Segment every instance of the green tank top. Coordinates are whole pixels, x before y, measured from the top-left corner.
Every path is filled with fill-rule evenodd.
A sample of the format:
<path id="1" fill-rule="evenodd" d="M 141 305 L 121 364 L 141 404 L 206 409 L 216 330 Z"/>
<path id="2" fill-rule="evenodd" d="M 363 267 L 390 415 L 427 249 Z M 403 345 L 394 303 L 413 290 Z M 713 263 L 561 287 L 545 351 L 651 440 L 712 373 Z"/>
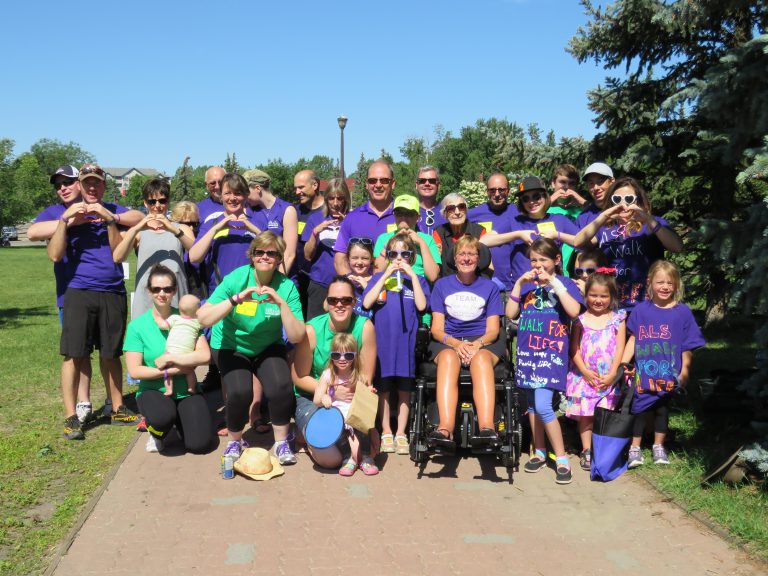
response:
<path id="1" fill-rule="evenodd" d="M 313 356 L 312 369 L 310 374 L 313 378 L 318 379 L 327 365 L 330 355 L 331 342 L 335 334 L 331 329 L 329 323 L 329 314 L 325 313 L 307 322 L 312 326 L 315 332 L 316 340 Z M 364 325 L 367 319 L 361 316 L 353 315 L 348 332 L 354 336 L 358 343 L 358 352 L 362 346 L 363 330 Z"/>

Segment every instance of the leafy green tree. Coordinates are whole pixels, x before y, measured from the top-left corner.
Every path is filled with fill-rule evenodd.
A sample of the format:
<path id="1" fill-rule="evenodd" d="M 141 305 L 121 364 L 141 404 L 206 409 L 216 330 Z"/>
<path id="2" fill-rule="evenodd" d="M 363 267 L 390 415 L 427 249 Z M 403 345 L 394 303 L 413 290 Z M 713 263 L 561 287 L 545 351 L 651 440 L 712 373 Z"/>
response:
<path id="1" fill-rule="evenodd" d="M 321 180 L 327 180 L 338 176 L 338 168 L 337 161 L 330 157 L 322 155 L 315 155 L 309 160 L 301 158 L 293 165 L 294 174 L 299 171 L 306 169 L 310 169 L 314 171 Z M 292 189 L 292 181 L 291 186 Z"/>
<path id="2" fill-rule="evenodd" d="M 14 191 L 13 180 L 13 171 L 12 166 L 14 141 L 10 139 L 4 138 L 0 140 L 0 225 L 13 224 L 12 208 Z"/>
<path id="3" fill-rule="evenodd" d="M 135 175 L 130 180 L 128 188 L 125 196 L 122 200 L 122 204 L 136 208 L 143 206 L 143 198 L 142 191 L 143 185 L 149 180 L 153 178 L 149 176 Z"/>
<path id="4" fill-rule="evenodd" d="M 14 195 L 13 212 L 14 220 L 18 221 L 32 218 L 39 208 L 51 203 L 52 190 L 48 177 L 41 169 L 36 157 L 28 152 L 15 159 L 13 176 L 14 186 Z"/>
<path id="5" fill-rule="evenodd" d="M 266 164 L 257 165 L 256 168 L 263 170 L 270 176 L 270 187 L 275 195 L 289 202 L 294 202 L 295 198 L 293 194 L 293 180 L 294 174 L 298 171 L 294 165 L 287 164 L 283 160 L 279 159 L 269 159 Z"/>
<path id="6" fill-rule="evenodd" d="M 80 147 L 80 145 L 74 142 L 63 143 L 54 139 L 41 139 L 34 143 L 30 148 L 29 152 L 36 158 L 40 168 L 44 174 L 49 176 L 60 166 L 66 164 L 74 165 L 79 168 L 86 163 L 91 163 L 95 162 L 95 157 Z"/>

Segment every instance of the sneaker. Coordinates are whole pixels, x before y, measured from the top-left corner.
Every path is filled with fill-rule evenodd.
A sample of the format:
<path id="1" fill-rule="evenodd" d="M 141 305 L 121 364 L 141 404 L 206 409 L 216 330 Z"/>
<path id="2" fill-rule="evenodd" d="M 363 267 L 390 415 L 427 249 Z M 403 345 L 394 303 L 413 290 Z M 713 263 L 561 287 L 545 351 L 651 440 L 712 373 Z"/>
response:
<path id="1" fill-rule="evenodd" d="M 555 480 L 557 484 L 567 484 L 571 483 L 572 479 L 572 473 L 569 466 L 558 465 L 556 469 L 556 480 Z"/>
<path id="2" fill-rule="evenodd" d="M 535 455 L 529 459 L 529 460 L 524 466 L 524 471 L 530 473 L 534 473 L 539 472 L 542 468 L 546 466 L 546 458 Z"/>
<path id="3" fill-rule="evenodd" d="M 82 431 L 80 422 L 76 414 L 65 419 L 63 435 L 64 438 L 70 440 L 81 440 L 85 438 L 84 434 Z"/>
<path id="4" fill-rule="evenodd" d="M 668 455 L 663 445 L 654 445 L 652 450 L 653 458 L 653 464 L 669 465 Z"/>
<path id="5" fill-rule="evenodd" d="M 395 442 L 395 450 L 396 454 L 401 455 L 409 455 L 409 443 L 407 437 L 403 435 L 397 435 L 394 440 Z"/>
<path id="6" fill-rule="evenodd" d="M 380 452 L 385 453 L 395 453 L 396 449 L 395 448 L 394 436 L 391 434 L 381 434 L 381 441 Z"/>
<path id="7" fill-rule="evenodd" d="M 581 452 L 579 464 L 582 469 L 586 471 L 590 471 L 591 467 L 591 462 L 592 458 L 591 449 L 587 449 Z"/>
<path id="8" fill-rule="evenodd" d="M 293 431 L 290 431 L 287 436 L 286 439 L 290 448 L 293 453 L 297 453 L 296 442 L 296 436 Z"/>
<path id="9" fill-rule="evenodd" d="M 149 433 L 145 448 L 147 453 L 156 453 L 163 450 L 164 446 L 162 439 L 158 438 Z"/>
<path id="10" fill-rule="evenodd" d="M 147 427 L 146 418 L 142 415 L 141 418 L 137 424 L 135 429 L 139 432 L 147 432 Z"/>
<path id="11" fill-rule="evenodd" d="M 133 426 L 137 425 L 140 419 L 139 415 L 128 409 L 125 405 L 121 405 L 117 411 L 110 412 L 111 423 L 112 425 Z"/>
<path id="12" fill-rule="evenodd" d="M 287 440 L 276 442 L 273 451 L 274 455 L 278 458 L 279 463 L 282 465 L 292 465 L 297 463 L 297 459 Z"/>
<path id="13" fill-rule="evenodd" d="M 81 424 L 85 423 L 87 419 L 91 416 L 92 412 L 92 402 L 78 402 L 76 405 L 76 413 L 77 417 Z"/>
<path id="14" fill-rule="evenodd" d="M 640 447 L 631 446 L 629 451 L 628 462 L 628 468 L 631 469 L 638 467 L 644 464 L 644 459 Z"/>
<path id="15" fill-rule="evenodd" d="M 249 447 L 248 443 L 244 440 L 233 440 L 228 443 L 225 449 L 224 453 L 225 457 L 227 455 L 234 456 L 236 460 L 239 459 L 244 449 Z"/>
<path id="16" fill-rule="evenodd" d="M 110 417 L 112 413 L 112 404 L 111 399 L 107 399 L 102 410 L 102 416 L 106 417 Z"/>

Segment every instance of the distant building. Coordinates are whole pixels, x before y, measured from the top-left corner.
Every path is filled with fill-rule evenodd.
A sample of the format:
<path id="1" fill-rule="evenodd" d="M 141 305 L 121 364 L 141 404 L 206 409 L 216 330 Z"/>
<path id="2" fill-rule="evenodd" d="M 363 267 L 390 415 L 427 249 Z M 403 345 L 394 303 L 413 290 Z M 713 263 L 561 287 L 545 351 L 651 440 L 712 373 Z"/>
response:
<path id="1" fill-rule="evenodd" d="M 148 168 L 140 168 L 104 167 L 107 177 L 114 181 L 122 196 L 124 196 L 129 186 L 131 178 L 137 175 L 148 177 L 158 177 L 170 178 L 156 169 Z"/>

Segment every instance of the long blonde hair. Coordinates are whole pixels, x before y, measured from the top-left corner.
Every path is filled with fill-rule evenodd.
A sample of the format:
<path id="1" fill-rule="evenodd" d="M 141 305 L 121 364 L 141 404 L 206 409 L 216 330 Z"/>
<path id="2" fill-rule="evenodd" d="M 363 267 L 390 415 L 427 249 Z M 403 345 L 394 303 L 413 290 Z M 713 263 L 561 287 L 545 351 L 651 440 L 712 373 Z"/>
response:
<path id="1" fill-rule="evenodd" d="M 655 275 L 659 272 L 666 273 L 672 279 L 675 284 L 675 289 L 673 297 L 675 303 L 682 302 L 684 295 L 684 285 L 678 267 L 672 262 L 665 260 L 658 260 L 650 266 L 647 277 L 647 283 L 646 290 L 648 299 L 653 299 L 653 294 L 652 283 Z"/>
<path id="2" fill-rule="evenodd" d="M 348 386 L 353 389 L 359 384 L 366 384 L 366 381 L 361 372 L 361 366 L 358 341 L 351 333 L 339 332 L 332 338 L 330 349 L 331 352 L 355 352 L 355 357 L 352 363 L 352 368 L 350 380 Z M 329 354 L 327 366 L 334 378 L 337 377 L 336 368 Z M 331 384 L 334 383 L 332 378 Z"/>

